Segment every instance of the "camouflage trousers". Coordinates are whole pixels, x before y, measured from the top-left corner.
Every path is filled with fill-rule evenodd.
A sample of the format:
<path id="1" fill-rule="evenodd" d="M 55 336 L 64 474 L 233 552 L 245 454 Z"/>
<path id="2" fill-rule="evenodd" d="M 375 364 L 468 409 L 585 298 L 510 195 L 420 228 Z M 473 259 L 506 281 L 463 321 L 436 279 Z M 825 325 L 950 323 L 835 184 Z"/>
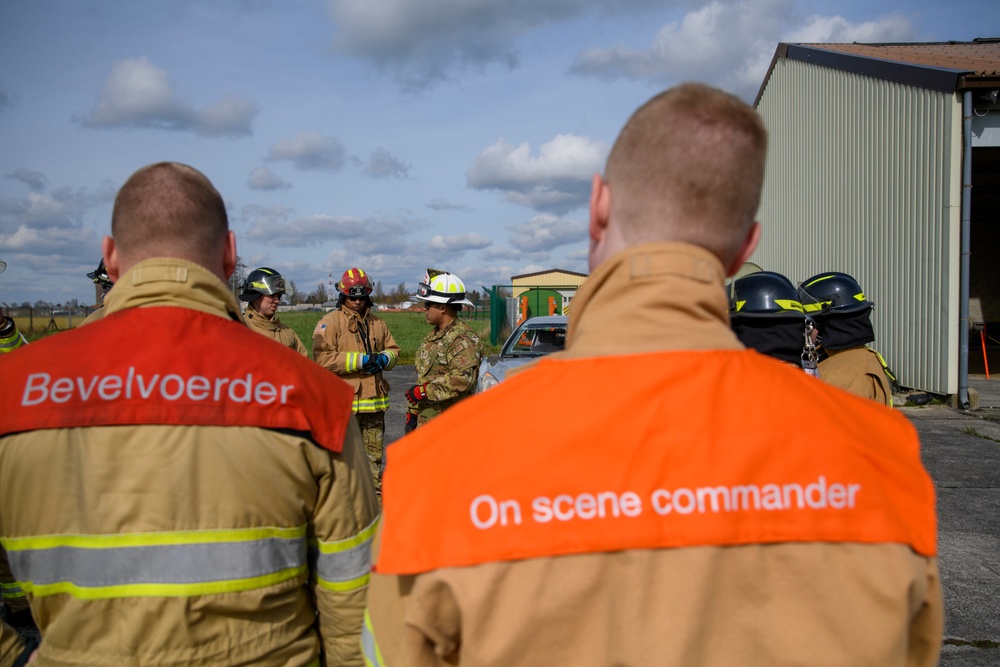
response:
<path id="1" fill-rule="evenodd" d="M 362 434 L 364 446 L 368 459 L 374 487 L 377 495 L 381 499 L 381 484 L 383 465 L 384 448 L 383 444 L 384 436 L 385 412 L 367 412 L 365 413 L 357 413 L 356 417 Z"/>

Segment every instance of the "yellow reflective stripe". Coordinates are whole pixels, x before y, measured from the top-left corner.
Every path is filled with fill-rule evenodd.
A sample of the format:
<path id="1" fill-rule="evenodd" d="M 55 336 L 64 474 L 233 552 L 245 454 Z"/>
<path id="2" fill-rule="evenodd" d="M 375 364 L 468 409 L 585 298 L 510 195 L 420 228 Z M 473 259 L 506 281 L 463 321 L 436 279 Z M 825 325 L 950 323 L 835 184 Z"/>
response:
<path id="1" fill-rule="evenodd" d="M 775 299 L 775 303 L 783 309 L 786 310 L 793 310 L 799 312 L 803 312 L 803 309 L 801 303 L 795 300 L 785 299 Z"/>
<path id="2" fill-rule="evenodd" d="M 353 580 L 335 582 L 322 579 L 317 579 L 317 585 L 321 588 L 335 592 L 341 593 L 356 590 L 367 586 L 370 580 L 370 574 L 366 574 Z"/>
<path id="3" fill-rule="evenodd" d="M 317 545 L 320 552 L 325 554 L 329 554 L 346 551 L 372 539 L 373 538 L 379 522 L 377 517 L 371 524 L 358 533 L 350 537 L 341 540 L 325 542 L 321 541 L 317 541 Z"/>
<path id="4" fill-rule="evenodd" d="M 82 549 L 100 549 L 139 546 L 185 545 L 193 543 L 221 543 L 268 539 L 292 539 L 301 538 L 306 535 L 306 525 L 288 528 L 268 527 L 241 529 L 201 530 L 165 532 L 146 532 L 105 535 L 81 535 L 77 534 L 36 536 L 13 538 L 0 538 L 0 544 L 8 551 L 19 551 L 33 549 L 49 549 L 61 547 L 70 547 Z"/>
<path id="5" fill-rule="evenodd" d="M 0 582 L 0 596 L 4 599 L 19 599 L 24 597 L 25 593 L 18 582 L 8 583 L 10 582 Z"/>
<path id="6" fill-rule="evenodd" d="M 345 360 L 345 371 L 350 372 L 357 371 L 361 366 L 361 353 L 357 352 L 347 352 Z"/>
<path id="7" fill-rule="evenodd" d="M 378 644 L 374 631 L 369 611 L 366 606 L 364 613 L 364 621 L 362 629 L 361 642 L 364 660 L 366 665 L 370 667 L 384 667 L 385 663 Z"/>
<path id="8" fill-rule="evenodd" d="M 802 304 L 804 312 L 820 311 L 825 307 L 823 306 L 831 302 L 818 302 L 816 303 L 806 303 Z"/>
<path id="9" fill-rule="evenodd" d="M 352 408 L 353 412 L 383 412 L 387 410 L 389 406 L 389 399 L 387 395 L 383 397 L 362 399 L 360 398 L 355 398 L 352 403 Z"/>
<path id="10" fill-rule="evenodd" d="M 181 584 L 136 584 L 98 587 L 82 587 L 69 582 L 62 582 L 41 585 L 25 584 L 25 589 L 39 597 L 60 594 L 67 594 L 79 599 L 90 600 L 129 597 L 183 597 L 240 592 L 257 589 L 285 582 L 302 576 L 307 572 L 308 566 L 305 565 L 263 576 L 234 580 Z"/>

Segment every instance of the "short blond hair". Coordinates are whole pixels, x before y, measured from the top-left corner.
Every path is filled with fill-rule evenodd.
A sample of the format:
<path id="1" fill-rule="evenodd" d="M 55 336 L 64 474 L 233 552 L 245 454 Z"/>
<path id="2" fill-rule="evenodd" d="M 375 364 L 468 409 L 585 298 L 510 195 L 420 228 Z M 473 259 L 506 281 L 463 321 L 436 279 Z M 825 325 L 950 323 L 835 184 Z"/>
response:
<path id="1" fill-rule="evenodd" d="M 752 223 L 759 205 L 766 157 L 767 133 L 762 121 L 753 109 L 734 96 L 704 84 L 686 83 L 661 93 L 647 102 L 632 115 L 619 135 L 608 158 L 605 176 L 611 191 L 611 213 L 628 244 L 662 241 L 683 241 L 706 247 L 727 262 L 735 253 Z"/>
<path id="2" fill-rule="evenodd" d="M 228 219 L 223 198 L 205 175 L 188 165 L 170 162 L 163 162 L 145 166 L 134 173 L 119 190 L 113 207 L 111 230 L 118 251 L 134 263 L 152 257 L 177 257 L 208 266 L 216 259 L 225 245 L 228 233 Z"/>

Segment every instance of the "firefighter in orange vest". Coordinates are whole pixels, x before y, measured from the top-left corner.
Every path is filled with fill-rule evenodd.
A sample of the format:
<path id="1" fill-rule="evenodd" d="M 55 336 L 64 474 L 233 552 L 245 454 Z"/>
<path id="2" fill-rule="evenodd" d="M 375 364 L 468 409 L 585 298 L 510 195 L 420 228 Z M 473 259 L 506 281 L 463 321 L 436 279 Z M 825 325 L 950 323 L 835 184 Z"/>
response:
<path id="1" fill-rule="evenodd" d="M 593 176 L 589 222 L 589 275 L 572 302 L 565 349 L 509 374 L 499 386 L 460 403 L 391 447 L 384 485 L 384 507 L 362 641 L 367 661 L 377 665 L 571 665 L 578 667 L 614 665 L 936 665 L 944 627 L 937 563 L 934 485 L 920 462 L 918 434 L 904 416 L 828 385 L 789 365 L 746 349 L 729 328 L 724 281 L 744 263 L 759 239 L 758 210 L 766 155 L 766 129 L 757 114 L 738 98 L 701 84 L 684 84 L 654 97 L 631 116 L 610 152 L 604 174 Z M 802 419 L 822 438 L 803 436 Z"/>
<path id="2" fill-rule="evenodd" d="M 378 510 L 357 425 L 351 413 L 351 388 L 300 354 L 264 339 L 241 322 L 238 303 L 226 283 L 236 263 L 236 243 L 221 195 L 204 175 L 185 164 L 161 163 L 141 168 L 119 189 L 112 212 L 112 236 L 103 240 L 105 263 L 115 285 L 106 299 L 106 316 L 91 325 L 55 335 L 0 359 L 5 388 L 0 397 L 0 543 L 42 633 L 35 661 L 40 665 L 361 665 L 360 636 L 369 571 L 368 558 Z M 28 659 L 35 648 L 24 644 L 7 624 L 0 624 L 0 664 L 7 666 Z"/>

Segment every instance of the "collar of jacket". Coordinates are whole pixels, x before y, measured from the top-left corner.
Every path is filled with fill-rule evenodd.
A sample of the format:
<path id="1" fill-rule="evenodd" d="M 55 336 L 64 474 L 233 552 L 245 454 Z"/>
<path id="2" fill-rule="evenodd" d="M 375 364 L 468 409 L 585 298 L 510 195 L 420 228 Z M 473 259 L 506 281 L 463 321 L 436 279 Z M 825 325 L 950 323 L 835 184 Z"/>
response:
<path id="1" fill-rule="evenodd" d="M 571 357 L 639 353 L 676 349 L 740 349 L 744 347 L 732 332 L 728 318 L 728 299 L 725 292 L 725 271 L 719 259 L 707 249 L 685 243 L 654 243 L 635 246 L 618 253 L 601 264 L 585 281 L 571 302 L 565 352 L 559 354 Z"/>
<path id="2" fill-rule="evenodd" d="M 118 311 L 138 307 L 173 306 L 195 310 L 242 322 L 238 303 L 226 284 L 211 272 L 195 263 L 176 258 L 153 258 L 140 262 L 118 278 L 114 289 L 108 293 L 105 303 L 106 314 L 110 315 Z"/>
<path id="3" fill-rule="evenodd" d="M 440 329 L 434 328 L 427 334 L 426 339 L 429 340 L 436 340 L 442 338 L 453 328 L 460 322 L 460 318 L 457 316 L 447 325 Z"/>
<path id="4" fill-rule="evenodd" d="M 258 311 L 248 304 L 243 314 L 247 320 L 252 320 L 256 327 L 268 330 L 278 330 L 282 328 L 277 314 L 269 320 Z"/>

